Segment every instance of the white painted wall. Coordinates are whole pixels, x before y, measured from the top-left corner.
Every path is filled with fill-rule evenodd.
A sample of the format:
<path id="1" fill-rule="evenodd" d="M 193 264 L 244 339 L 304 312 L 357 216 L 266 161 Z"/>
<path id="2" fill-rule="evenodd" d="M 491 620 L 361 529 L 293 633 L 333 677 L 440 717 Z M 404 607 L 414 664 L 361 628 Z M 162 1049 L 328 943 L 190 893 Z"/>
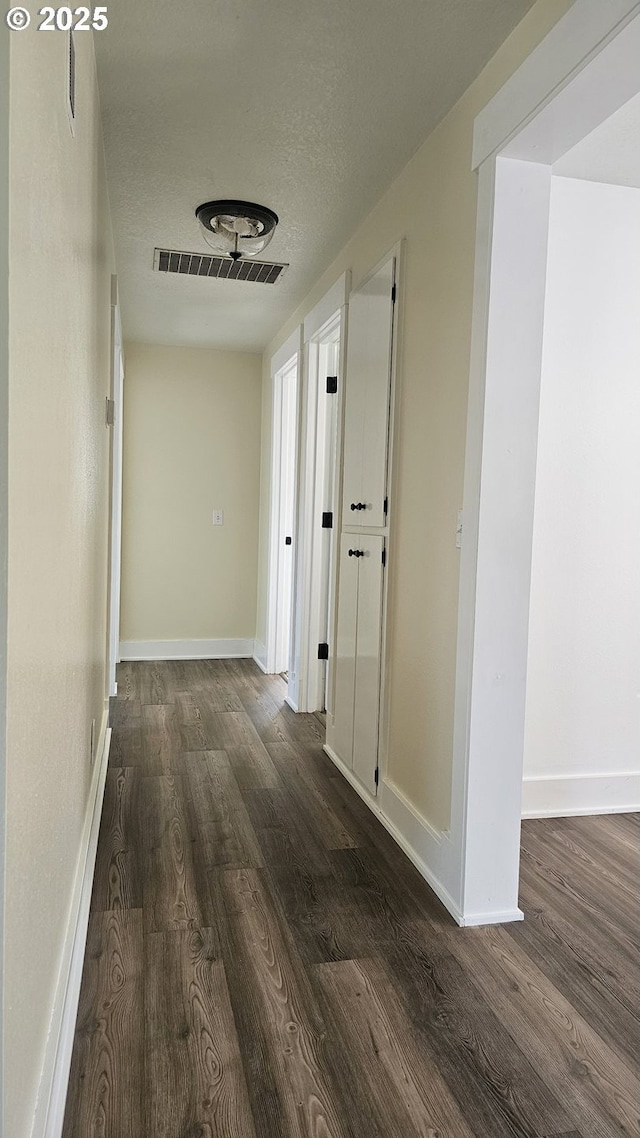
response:
<path id="1" fill-rule="evenodd" d="M 525 739 L 524 813 L 529 814 L 584 812 L 637 807 L 640 797 L 640 248 L 640 190 L 554 176 L 552 184 L 534 530 Z"/>

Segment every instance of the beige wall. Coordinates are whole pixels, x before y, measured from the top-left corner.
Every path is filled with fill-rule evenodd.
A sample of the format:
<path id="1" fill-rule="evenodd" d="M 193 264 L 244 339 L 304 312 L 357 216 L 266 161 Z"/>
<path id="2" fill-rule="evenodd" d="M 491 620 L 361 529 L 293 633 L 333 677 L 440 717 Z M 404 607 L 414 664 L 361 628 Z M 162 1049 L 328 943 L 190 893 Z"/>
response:
<path id="1" fill-rule="evenodd" d="M 255 636 L 261 403 L 261 358 L 254 354 L 127 344 L 125 350 L 124 467 L 121 640 L 142 640 L 251 638 Z M 212 526 L 213 507 L 224 509 L 224 526 Z"/>
<path id="2" fill-rule="evenodd" d="M 61 34 L 41 35 L 33 28 L 11 36 L 9 379 L 9 554 L 6 899 L 5 924 L 5 1133 L 15 1138 L 29 1136 L 69 912 L 92 771 L 89 745 L 92 719 L 100 730 L 105 712 L 109 431 L 105 427 L 105 402 L 110 380 L 110 279 L 113 263 L 91 35 L 77 35 L 77 118 L 75 139 L 70 135 L 65 102 L 67 37 Z"/>
<path id="3" fill-rule="evenodd" d="M 8 270 L 9 202 L 8 154 L 9 146 L 9 75 L 10 37 L 8 29 L 0 22 L 0 1135 L 4 1110 L 4 1049 L 2 1026 L 4 1022 L 2 980 L 4 973 L 4 900 L 6 750 L 6 713 L 7 583 L 8 499 Z"/>
<path id="4" fill-rule="evenodd" d="M 474 117 L 564 13 L 572 0 L 539 0 L 464 96 L 420 149 L 265 352 L 263 372 L 263 480 L 267 472 L 270 432 L 269 359 L 274 352 L 344 269 L 351 268 L 355 285 L 401 237 L 406 241 L 399 374 L 400 398 L 393 500 L 395 534 L 390 563 L 390 743 L 388 775 L 420 813 L 439 829 L 448 827 L 450 806 L 459 555 L 455 547 L 456 516 L 462 497 L 475 250 L 476 176 L 470 171 Z M 263 483 L 257 639 L 265 640 L 268 496 Z"/>

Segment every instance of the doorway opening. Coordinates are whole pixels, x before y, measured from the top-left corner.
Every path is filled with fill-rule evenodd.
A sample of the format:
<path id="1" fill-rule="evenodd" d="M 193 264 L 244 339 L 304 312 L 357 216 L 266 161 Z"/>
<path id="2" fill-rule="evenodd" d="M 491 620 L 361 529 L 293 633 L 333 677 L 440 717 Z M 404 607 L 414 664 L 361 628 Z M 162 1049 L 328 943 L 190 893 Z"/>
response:
<path id="1" fill-rule="evenodd" d="M 335 551 L 334 544 L 339 508 L 337 493 L 339 439 L 338 432 L 342 374 L 341 346 L 343 338 L 343 310 L 339 309 L 307 341 L 305 347 L 305 395 L 302 419 L 304 425 L 301 452 L 300 502 L 298 520 L 299 544 L 296 565 L 296 626 L 294 636 L 296 683 L 292 694 L 297 710 L 324 715 L 330 702 L 330 662 L 328 648 L 331 639 Z"/>
<path id="2" fill-rule="evenodd" d="M 292 669 L 293 586 L 294 576 L 296 495 L 298 433 L 297 429 L 298 413 L 299 353 L 295 352 L 273 375 L 270 558 L 268 616 L 267 672 L 283 674 L 289 683 Z"/>
<path id="3" fill-rule="evenodd" d="M 465 476 L 454 748 L 452 838 L 460 850 L 463 924 L 474 924 L 521 919 L 518 895 L 535 485 L 547 283 L 552 181 L 562 159 L 639 93 L 637 60 L 640 49 L 640 5 L 630 2 L 615 13 L 593 0 L 578 0 L 537 50 L 534 69 L 531 57 L 476 119 L 473 166 L 479 172 L 476 274 Z"/>

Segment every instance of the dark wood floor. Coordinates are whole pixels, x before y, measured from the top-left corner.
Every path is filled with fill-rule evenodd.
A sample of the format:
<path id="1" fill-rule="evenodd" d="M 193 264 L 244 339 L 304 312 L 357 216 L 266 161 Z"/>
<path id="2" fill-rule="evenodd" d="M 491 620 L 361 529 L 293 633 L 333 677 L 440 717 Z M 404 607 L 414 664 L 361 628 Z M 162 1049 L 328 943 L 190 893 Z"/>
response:
<path id="1" fill-rule="evenodd" d="M 113 737 L 63 1138 L 499 1138 L 609 1138 L 638 1135 L 638 817 L 630 816 L 526 822 L 523 829 L 522 890 L 523 924 L 460 931 L 394 843 L 321 751 L 321 723 L 313 716 L 295 716 L 283 703 L 284 685 L 246 661 L 122 665 L 112 715 Z"/>

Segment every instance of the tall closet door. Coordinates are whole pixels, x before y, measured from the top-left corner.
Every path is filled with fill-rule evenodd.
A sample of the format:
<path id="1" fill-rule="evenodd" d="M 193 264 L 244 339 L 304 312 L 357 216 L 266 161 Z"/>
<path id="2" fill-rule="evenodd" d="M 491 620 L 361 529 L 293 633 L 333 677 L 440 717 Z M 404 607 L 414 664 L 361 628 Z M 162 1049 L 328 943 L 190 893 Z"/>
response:
<path id="1" fill-rule="evenodd" d="M 352 534 L 362 555 L 358 560 L 358 585 L 355 668 L 355 688 L 352 766 L 354 773 L 371 793 L 377 792 L 375 776 L 378 765 L 378 735 L 380 694 L 383 576 L 382 554 L 385 538 L 377 535 Z"/>
<path id="2" fill-rule="evenodd" d="M 395 258 L 391 258 L 359 288 L 350 293 L 346 370 L 344 440 L 343 505 L 342 526 L 381 527 L 385 525 L 384 503 L 386 495 L 386 481 L 391 369 L 393 298 Z"/>
<path id="3" fill-rule="evenodd" d="M 347 766 L 352 767 L 356 658 L 356 640 L 358 597 L 358 571 L 360 558 L 356 557 L 354 552 L 358 547 L 359 534 L 342 534 L 340 545 L 336 642 L 334 656 L 335 682 L 334 691 L 333 726 L 327 737 L 334 751 Z"/>
<path id="4" fill-rule="evenodd" d="M 378 763 L 378 731 L 380 688 L 383 566 L 382 561 L 383 536 L 358 533 L 345 533 L 341 538 L 337 639 L 335 658 L 336 680 L 334 703 L 334 720 L 330 740 L 332 748 L 345 765 L 351 768 L 366 788 L 375 793 L 375 774 Z"/>

